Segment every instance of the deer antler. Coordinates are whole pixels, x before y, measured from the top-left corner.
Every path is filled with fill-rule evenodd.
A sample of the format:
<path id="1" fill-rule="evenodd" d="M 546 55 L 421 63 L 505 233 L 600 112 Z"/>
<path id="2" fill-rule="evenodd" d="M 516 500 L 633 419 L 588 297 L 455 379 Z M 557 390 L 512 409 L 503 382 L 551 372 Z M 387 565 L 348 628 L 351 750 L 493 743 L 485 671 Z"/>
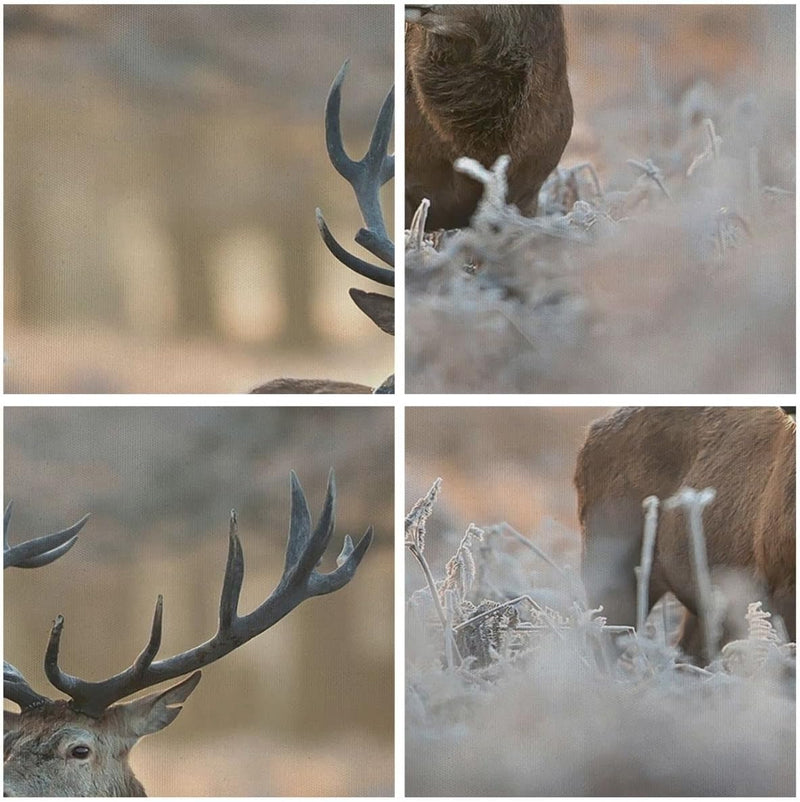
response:
<path id="1" fill-rule="evenodd" d="M 343 144 L 340 121 L 341 88 L 350 63 L 346 60 L 332 83 L 326 102 L 325 117 L 326 145 L 330 160 L 335 168 L 352 186 L 365 224 L 356 234 L 355 241 L 375 256 L 394 267 L 394 245 L 387 232 L 380 203 L 380 188 L 394 176 L 394 156 L 388 153 L 388 145 L 392 130 L 394 103 L 394 88 L 389 91 L 379 112 L 367 153 L 359 162 L 348 157 Z M 252 393 L 394 393 L 394 376 L 390 375 L 377 389 L 345 382 L 283 378 L 270 381 L 254 389 Z M 317 224 L 324 242 L 336 259 L 355 272 L 385 286 L 394 286 L 394 270 L 368 262 L 348 252 L 332 235 L 319 208 L 316 212 Z M 352 288 L 348 291 L 354 303 L 384 332 L 394 336 L 394 297 Z"/>
<path id="2" fill-rule="evenodd" d="M 77 534 L 89 518 L 88 514 L 70 527 L 61 531 L 29 540 L 12 547 L 8 543 L 8 531 L 12 514 L 13 502 L 9 502 L 4 513 L 4 568 L 10 567 L 33 568 L 44 566 L 56 560 L 68 551 L 73 546 L 77 539 Z"/>
<path id="3" fill-rule="evenodd" d="M 13 502 L 9 502 L 4 513 L 4 567 L 33 568 L 44 566 L 63 556 L 76 543 L 78 533 L 90 516 L 86 515 L 69 528 L 50 534 L 31 539 L 12 547 L 8 543 L 8 532 L 12 514 Z M 12 665 L 4 661 L 4 697 L 18 704 L 21 709 L 30 709 L 48 703 L 49 699 L 33 690 L 21 672 Z"/>
<path id="4" fill-rule="evenodd" d="M 394 176 L 394 156 L 388 153 L 388 145 L 392 130 L 394 103 L 394 87 L 389 91 L 380 110 L 367 153 L 360 161 L 353 161 L 344 150 L 340 121 L 341 87 L 349 66 L 349 59 L 343 65 L 332 83 L 326 103 L 325 118 L 326 147 L 333 167 L 352 185 L 366 228 L 360 228 L 355 237 L 356 242 L 387 264 L 394 266 L 394 245 L 387 232 L 380 203 L 379 189 Z M 353 271 L 386 286 L 394 286 L 394 271 L 362 260 L 344 249 L 332 235 L 321 212 L 318 208 L 316 212 L 317 223 L 324 242 L 335 257 Z"/>
<path id="5" fill-rule="evenodd" d="M 102 681 L 91 682 L 66 674 L 58 665 L 60 642 L 64 621 L 61 615 L 55 619 L 45 656 L 45 672 L 52 685 L 71 698 L 70 707 L 95 718 L 113 703 L 142 689 L 196 670 L 217 660 L 268 629 L 306 599 L 338 590 L 351 580 L 372 539 L 373 530 L 370 526 L 356 547 L 347 534 L 335 571 L 320 574 L 315 568 L 325 551 L 334 530 L 335 481 L 331 470 L 321 517 L 313 531 L 306 497 L 295 473 L 291 472 L 291 508 L 289 533 L 283 575 L 273 593 L 249 615 L 239 616 L 237 612 L 244 574 L 244 557 L 238 534 L 235 510 L 231 512 L 228 556 L 221 595 L 217 633 L 208 641 L 174 656 L 153 662 L 161 643 L 163 599 L 158 597 L 148 642 L 131 666 L 120 673 Z"/>

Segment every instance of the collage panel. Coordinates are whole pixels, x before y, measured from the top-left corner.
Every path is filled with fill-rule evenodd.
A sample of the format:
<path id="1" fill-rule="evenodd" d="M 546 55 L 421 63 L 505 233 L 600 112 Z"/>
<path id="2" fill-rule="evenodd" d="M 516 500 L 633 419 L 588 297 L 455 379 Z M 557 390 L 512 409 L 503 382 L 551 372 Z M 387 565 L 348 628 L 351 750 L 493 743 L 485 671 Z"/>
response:
<path id="1" fill-rule="evenodd" d="M 3 485 L 4 489 L 4 795 L 298 798 L 796 796 L 796 406 L 796 359 L 796 9 L 795 5 L 299 4 L 83 4 L 4 5 Z M 398 335 L 395 340 L 395 238 L 404 216 Z M 395 116 L 394 84 L 406 95 Z"/>
<path id="2" fill-rule="evenodd" d="M 795 416 L 778 407 L 501 408 L 409 407 L 406 412 L 406 795 L 410 797 L 589 796 L 795 796 Z"/>
<path id="3" fill-rule="evenodd" d="M 155 796 L 391 796 L 394 779 L 393 409 L 34 407 L 4 409 L 5 464 L 4 691 L 20 713 L 5 713 L 4 796 L 130 796 L 148 794 Z"/>
<path id="4" fill-rule="evenodd" d="M 19 393 L 348 393 L 391 392 L 393 368 L 393 159 L 390 153 L 393 127 L 394 5 L 18 5 L 4 6 L 5 234 L 5 392 Z"/>
<path id="5" fill-rule="evenodd" d="M 409 230 L 406 259 L 406 389 L 415 394 L 480 393 L 795 393 L 795 171 L 795 5 L 406 5 L 405 224 Z"/>

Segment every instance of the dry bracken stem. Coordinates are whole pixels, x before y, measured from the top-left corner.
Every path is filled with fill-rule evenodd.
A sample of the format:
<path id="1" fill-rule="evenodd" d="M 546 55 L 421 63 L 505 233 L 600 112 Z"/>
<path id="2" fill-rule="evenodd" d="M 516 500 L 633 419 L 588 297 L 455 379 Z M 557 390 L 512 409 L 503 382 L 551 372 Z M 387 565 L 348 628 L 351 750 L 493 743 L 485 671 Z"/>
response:
<path id="1" fill-rule="evenodd" d="M 507 534 L 529 549 L 563 577 L 566 582 L 567 578 L 563 571 L 547 554 L 519 532 L 507 522 L 501 522 L 499 525 Z"/>
<path id="2" fill-rule="evenodd" d="M 434 482 L 426 495 L 415 503 L 405 520 L 405 544 L 415 546 L 420 553 L 424 551 L 427 520 L 433 512 L 433 508 L 442 484 L 442 480 L 439 476 Z"/>
<path id="3" fill-rule="evenodd" d="M 702 526 L 702 514 L 705 507 L 714 500 L 716 493 L 712 487 L 699 491 L 687 488 L 666 501 L 665 505 L 672 507 L 680 506 L 688 512 L 689 532 L 692 548 L 692 556 L 699 596 L 705 646 L 708 660 L 713 660 L 717 653 L 717 646 L 719 638 L 719 630 L 715 608 L 714 593 L 711 582 L 704 536 Z"/>
<path id="4" fill-rule="evenodd" d="M 714 160 L 718 160 L 720 156 L 720 147 L 722 140 L 716 133 L 714 123 L 709 117 L 703 120 L 709 144 L 709 148 L 713 156 Z"/>
<path id="5" fill-rule="evenodd" d="M 758 149 L 755 145 L 748 149 L 748 180 L 752 213 L 759 216 L 761 203 L 761 195 L 760 180 L 758 164 Z"/>
<path id="6" fill-rule="evenodd" d="M 423 554 L 419 551 L 415 545 L 406 543 L 410 552 L 415 558 L 421 567 L 425 576 L 434 604 L 438 616 L 443 629 L 446 629 L 447 625 L 446 618 L 442 607 L 431 571 Z"/>
<path id="7" fill-rule="evenodd" d="M 644 532 L 641 556 L 641 565 L 636 569 L 637 587 L 637 617 L 636 629 L 639 636 L 643 631 L 648 609 L 649 584 L 652 569 L 653 557 L 657 527 L 659 499 L 655 496 L 649 496 L 643 500 L 643 507 L 645 511 Z"/>
<path id="8" fill-rule="evenodd" d="M 626 163 L 641 171 L 644 176 L 655 182 L 663 194 L 669 199 L 672 198 L 665 184 L 662 171 L 648 158 L 644 163 L 634 159 L 628 159 Z"/>
<path id="9" fill-rule="evenodd" d="M 406 247 L 418 251 L 422 250 L 425 233 L 425 229 L 430 203 L 429 199 L 423 198 L 413 216 L 410 228 L 407 233 L 406 242 Z"/>
<path id="10" fill-rule="evenodd" d="M 691 177 L 697 168 L 703 164 L 710 161 L 717 161 L 720 156 L 720 149 L 722 142 L 722 138 L 717 135 L 715 129 L 712 119 L 705 118 L 703 121 L 707 142 L 706 148 L 698 155 L 693 159 L 686 173 L 686 177 Z"/>
<path id="11" fill-rule="evenodd" d="M 446 662 L 449 669 L 453 667 L 456 663 L 461 664 L 462 659 L 456 643 L 453 622 L 455 611 L 456 595 L 453 589 L 445 591 L 445 620 L 444 624 L 445 650 Z"/>
<path id="12" fill-rule="evenodd" d="M 446 620 L 431 571 L 423 553 L 426 521 L 433 511 L 433 507 L 441 487 L 442 479 L 438 476 L 426 495 L 415 503 L 405 520 L 405 544 L 423 570 L 442 628 L 446 630 Z"/>

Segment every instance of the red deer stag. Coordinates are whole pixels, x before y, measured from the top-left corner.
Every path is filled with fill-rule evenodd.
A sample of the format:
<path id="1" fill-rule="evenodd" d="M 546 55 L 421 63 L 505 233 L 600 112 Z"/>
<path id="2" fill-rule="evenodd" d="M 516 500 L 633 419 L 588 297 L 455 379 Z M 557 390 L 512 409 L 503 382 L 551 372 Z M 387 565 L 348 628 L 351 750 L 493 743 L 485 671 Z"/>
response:
<path id="1" fill-rule="evenodd" d="M 406 194 L 405 215 L 407 228 L 423 197 L 431 200 L 427 223 L 430 229 L 467 227 L 483 192 L 479 183 L 452 168 L 458 157 L 471 157 L 489 168 L 501 154 L 512 158 L 508 172 L 508 198 L 526 217 L 536 215 L 539 188 L 556 167 L 569 139 L 573 120 L 573 105 L 567 77 L 567 52 L 562 8 L 555 5 L 436 5 L 406 5 Z"/>
<path id="2" fill-rule="evenodd" d="M 583 540 L 583 573 L 589 604 L 602 606 L 610 624 L 634 625 L 636 620 L 636 583 L 634 568 L 639 564 L 643 534 L 642 502 L 649 494 L 665 499 L 683 487 L 716 489 L 716 499 L 705 511 L 703 525 L 712 580 L 723 591 L 725 602 L 722 620 L 723 640 L 729 640 L 741 634 L 747 602 L 761 600 L 772 613 L 781 616 L 792 639 L 795 634 L 795 421 L 779 408 L 623 408 L 592 424 L 578 456 L 575 478 Z M 660 509 L 649 593 L 649 607 L 670 590 L 686 608 L 679 644 L 690 657 L 709 659 L 702 643 L 699 594 L 690 555 L 685 514 L 680 511 Z"/>
<path id="3" fill-rule="evenodd" d="M 307 598 L 337 591 L 351 580 L 373 538 L 370 526 L 356 547 L 347 535 L 335 570 L 324 574 L 315 570 L 331 538 L 334 526 L 335 484 L 331 471 L 321 518 L 313 529 L 306 499 L 296 475 L 292 471 L 290 523 L 283 575 L 273 593 L 253 612 L 239 617 L 238 606 L 244 575 L 244 557 L 238 535 L 235 511 L 231 515 L 228 555 L 220 601 L 217 633 L 208 641 L 168 658 L 155 660 L 161 642 L 162 598 L 158 598 L 148 643 L 130 667 L 106 680 L 92 682 L 70 675 L 59 667 L 59 648 L 65 620 L 59 615 L 53 624 L 44 659 L 44 670 L 52 685 L 70 700 L 52 700 L 35 692 L 15 667 L 4 662 L 4 697 L 20 706 L 20 713 L 4 712 L 4 796 L 147 796 L 128 763 L 129 752 L 141 737 L 161 730 L 174 720 L 201 677 L 199 669 L 230 653 L 275 624 Z M 56 560 L 72 547 L 88 516 L 68 529 L 9 547 L 6 536 L 12 508 L 9 504 L 4 517 L 4 568 L 38 568 Z M 143 689 L 191 673 L 189 677 L 167 689 L 127 702 L 119 701 Z"/>
<path id="4" fill-rule="evenodd" d="M 356 273 L 384 286 L 394 287 L 394 245 L 386 229 L 380 202 L 380 188 L 394 176 L 394 156 L 388 153 L 388 145 L 391 137 L 394 108 L 394 88 L 390 90 L 381 107 L 367 152 L 360 161 L 351 160 L 344 149 L 340 123 L 341 89 L 349 65 L 346 61 L 332 83 L 326 103 L 325 116 L 325 132 L 327 152 L 334 167 L 352 186 L 365 226 L 356 233 L 355 241 L 391 268 L 375 265 L 348 252 L 332 235 L 320 210 L 316 210 L 317 224 L 324 242 L 336 259 Z M 359 384 L 330 380 L 283 378 L 270 381 L 254 389 L 251 393 L 394 393 L 394 378 L 392 374 L 376 389 Z M 387 295 L 350 288 L 350 295 L 355 304 L 384 332 L 394 336 L 394 299 Z"/>

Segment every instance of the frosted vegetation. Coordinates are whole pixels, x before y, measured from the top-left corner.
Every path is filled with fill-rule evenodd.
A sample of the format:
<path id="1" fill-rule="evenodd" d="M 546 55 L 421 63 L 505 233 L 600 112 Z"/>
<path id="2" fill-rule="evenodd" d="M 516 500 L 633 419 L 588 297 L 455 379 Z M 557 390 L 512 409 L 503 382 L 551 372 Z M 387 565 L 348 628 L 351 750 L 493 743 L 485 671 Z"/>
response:
<path id="1" fill-rule="evenodd" d="M 790 392 L 794 390 L 795 206 L 794 47 L 780 32 L 794 30 L 794 10 L 723 12 L 682 7 L 669 18 L 651 7 L 568 9 L 570 76 L 577 114 L 572 139 L 560 165 L 540 190 L 538 217 L 528 220 L 506 203 L 504 159 L 487 168 L 463 158 L 456 167 L 484 184 L 484 197 L 468 229 L 423 233 L 424 207 L 407 235 L 407 378 L 411 392 Z M 710 46 L 709 30 L 719 31 Z"/>
<path id="2" fill-rule="evenodd" d="M 406 546 L 420 566 L 419 581 L 407 601 L 406 792 L 411 796 L 616 796 L 795 795 L 795 759 L 794 644 L 786 644 L 757 600 L 748 608 L 748 639 L 726 644 L 709 666 L 692 666 L 671 644 L 680 605 L 673 599 L 662 599 L 640 629 L 607 626 L 601 611 L 588 609 L 578 573 L 559 565 L 507 523 L 482 528 L 470 524 L 445 567 L 427 565 L 425 539 L 441 537 L 426 527 L 442 485 L 439 479 L 406 517 Z M 511 543 L 524 545 L 531 559 L 512 556 Z M 688 503 L 713 503 L 708 494 L 696 494 Z"/>

